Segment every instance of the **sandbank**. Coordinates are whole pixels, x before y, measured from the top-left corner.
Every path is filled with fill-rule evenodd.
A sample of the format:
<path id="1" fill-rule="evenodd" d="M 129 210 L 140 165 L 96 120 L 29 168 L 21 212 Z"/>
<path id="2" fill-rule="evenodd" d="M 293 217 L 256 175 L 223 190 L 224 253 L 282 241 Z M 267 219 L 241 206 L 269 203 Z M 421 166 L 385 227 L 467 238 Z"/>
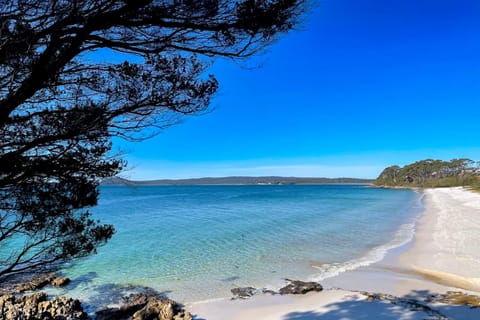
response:
<path id="1" fill-rule="evenodd" d="M 312 293 L 302 296 L 258 295 L 245 300 L 222 300 L 195 303 L 187 306 L 198 319 L 267 319 L 271 320 L 350 319 L 480 319 L 480 309 L 447 304 L 429 299 L 432 294 L 441 294 L 450 291 L 460 291 L 472 294 L 480 294 L 480 194 L 461 188 L 423 189 L 425 207 L 417 223 L 413 241 L 401 247 L 390 251 L 382 261 L 368 266 L 345 272 L 321 282 L 325 290 L 318 293 Z M 394 295 L 396 299 L 372 299 L 363 291 Z M 427 307 L 419 308 L 408 304 L 409 299 L 414 299 Z"/>

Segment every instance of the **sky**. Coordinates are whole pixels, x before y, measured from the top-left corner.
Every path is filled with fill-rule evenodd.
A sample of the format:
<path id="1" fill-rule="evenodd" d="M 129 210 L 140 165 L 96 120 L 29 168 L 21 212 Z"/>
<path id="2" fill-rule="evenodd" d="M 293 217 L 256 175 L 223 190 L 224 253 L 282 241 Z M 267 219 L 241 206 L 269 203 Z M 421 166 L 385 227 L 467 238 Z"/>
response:
<path id="1" fill-rule="evenodd" d="M 137 180 L 243 175 L 264 175 L 374 178 L 386 167 L 394 164 L 403 165 L 426 158 L 448 159 L 465 157 L 480 161 L 480 0 L 322 0 L 306 13 L 297 29 L 283 36 L 262 55 L 240 64 L 226 59 L 218 60 L 207 70 L 218 78 L 221 87 L 212 102 L 213 112 L 204 115 L 186 118 L 181 124 L 168 128 L 152 139 L 134 143 L 116 140 L 114 146 L 124 152 L 129 165 L 121 176 Z"/>

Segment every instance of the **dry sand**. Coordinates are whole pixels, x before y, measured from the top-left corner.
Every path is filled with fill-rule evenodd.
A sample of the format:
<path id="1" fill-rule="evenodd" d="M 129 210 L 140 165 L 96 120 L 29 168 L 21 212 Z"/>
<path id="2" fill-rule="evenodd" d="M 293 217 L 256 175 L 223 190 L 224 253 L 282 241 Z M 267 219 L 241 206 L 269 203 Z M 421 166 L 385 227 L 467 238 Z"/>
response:
<path id="1" fill-rule="evenodd" d="M 401 265 L 412 268 L 415 272 L 440 284 L 480 292 L 480 194 L 467 191 L 461 188 L 446 188 L 444 189 L 429 189 L 425 191 L 426 210 L 419 221 L 415 238 L 415 244 L 412 249 L 407 251 L 399 257 L 399 261 Z"/>
<path id="2" fill-rule="evenodd" d="M 197 318 L 210 320 L 225 319 L 313 320 L 318 319 L 441 319 L 440 313 L 450 319 L 480 319 L 480 308 L 447 305 L 439 303 L 428 303 L 437 314 L 413 308 L 407 303 L 393 303 L 384 299 L 369 301 L 366 296 L 358 291 L 379 292 L 392 294 L 403 299 L 414 298 L 420 301 L 432 293 L 443 293 L 453 290 L 476 294 L 480 294 L 480 194 L 460 188 L 425 189 L 425 209 L 417 225 L 413 242 L 390 252 L 381 262 L 344 273 L 321 282 L 327 290 L 302 296 L 279 296 L 261 295 L 245 300 L 226 300 L 192 304 L 188 307 Z"/>

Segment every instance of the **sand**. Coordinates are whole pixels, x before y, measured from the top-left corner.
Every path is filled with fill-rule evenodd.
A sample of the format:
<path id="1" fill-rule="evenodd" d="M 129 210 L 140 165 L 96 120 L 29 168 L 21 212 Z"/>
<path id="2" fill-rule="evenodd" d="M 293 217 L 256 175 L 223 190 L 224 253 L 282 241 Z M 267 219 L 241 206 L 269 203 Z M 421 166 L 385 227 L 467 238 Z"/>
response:
<path id="1" fill-rule="evenodd" d="M 300 296 L 258 295 L 246 300 L 221 300 L 196 303 L 186 307 L 199 319 L 260 319 L 270 320 L 353 319 L 443 319 L 480 319 L 480 308 L 472 308 L 435 302 L 424 302 L 427 297 L 434 293 L 444 293 L 453 290 L 476 294 L 480 294 L 480 194 L 461 188 L 425 189 L 425 209 L 417 224 L 414 239 L 411 243 L 391 251 L 381 262 L 344 273 L 323 281 L 324 291 Z M 395 295 L 396 299 L 370 299 L 361 291 L 378 292 Z M 411 297 L 434 309 L 412 307 L 408 302 Z"/>
<path id="2" fill-rule="evenodd" d="M 480 292 L 480 194 L 467 191 L 461 188 L 447 188 L 443 189 L 431 189 L 425 190 L 426 202 L 426 210 L 419 221 L 415 238 L 415 244 L 412 249 L 407 251 L 399 257 L 399 261 L 401 265 L 412 268 L 418 274 L 444 285 L 457 287 L 462 289 Z"/>

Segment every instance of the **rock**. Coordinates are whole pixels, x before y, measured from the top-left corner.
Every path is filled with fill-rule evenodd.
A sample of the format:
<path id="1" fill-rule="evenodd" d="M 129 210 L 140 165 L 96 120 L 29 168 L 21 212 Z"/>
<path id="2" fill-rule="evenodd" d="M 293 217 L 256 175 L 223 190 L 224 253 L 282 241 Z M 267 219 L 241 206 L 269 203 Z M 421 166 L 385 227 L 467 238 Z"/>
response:
<path id="1" fill-rule="evenodd" d="M 46 318 L 50 317 L 54 319 L 83 320 L 89 319 L 87 315 L 84 311 L 79 301 L 71 298 L 65 297 L 56 297 L 49 301 L 43 301 L 38 304 L 38 311 L 40 315 L 46 317 Z"/>
<path id="2" fill-rule="evenodd" d="M 17 299 L 16 301 L 16 305 L 18 305 L 22 306 L 21 308 L 23 317 L 27 319 L 34 318 L 38 313 L 39 308 L 38 307 L 40 303 L 45 301 L 47 300 L 47 296 L 46 294 L 41 292 L 42 293 L 36 293 L 28 296 L 24 296 Z"/>
<path id="3" fill-rule="evenodd" d="M 368 295 L 366 299 L 368 302 L 372 302 L 376 300 L 378 298 L 374 295 Z"/>
<path id="4" fill-rule="evenodd" d="M 366 300 L 370 302 L 372 302 L 378 300 L 386 300 L 391 301 L 396 298 L 392 295 L 380 293 L 376 293 L 360 292 L 364 295 L 367 296 Z"/>
<path id="5" fill-rule="evenodd" d="M 231 293 L 235 296 L 243 299 L 248 298 L 254 295 L 257 290 L 255 289 L 257 288 L 249 287 L 239 287 L 231 289 Z"/>
<path id="6" fill-rule="evenodd" d="M 139 320 L 151 320 L 155 319 L 162 320 L 192 320 L 192 316 L 189 312 L 182 310 L 180 306 L 173 300 L 158 296 L 154 291 L 148 291 L 132 294 L 127 297 L 123 298 L 124 302 L 120 308 L 109 309 L 101 310 L 96 313 L 96 320 L 124 320 L 128 319 Z"/>
<path id="7" fill-rule="evenodd" d="M 191 314 L 187 311 L 183 312 L 181 312 L 174 316 L 173 320 L 191 320 L 193 319 Z"/>
<path id="8" fill-rule="evenodd" d="M 19 307 L 15 305 L 15 297 L 12 295 L 7 295 L 0 297 L 1 312 L 0 316 L 2 316 L 0 318 L 5 320 L 12 319 L 17 319 L 20 315 L 18 308 Z"/>
<path id="9" fill-rule="evenodd" d="M 30 295 L 16 298 L 12 295 L 9 295 L 0 297 L 0 319 L 5 320 L 16 320 L 20 319 L 25 320 L 48 320 L 52 319 L 75 320 L 87 320 L 88 318 L 79 301 L 66 297 L 57 297 L 49 301 L 47 299 L 47 295 L 44 293 L 37 293 Z"/>
<path id="10" fill-rule="evenodd" d="M 148 301 L 153 295 L 149 292 L 142 292 L 140 293 L 135 293 L 123 298 L 123 303 L 120 308 L 110 308 L 102 310 L 96 312 L 95 320 L 117 320 L 130 319 L 133 314 L 141 309 L 147 305 Z"/>
<path id="11" fill-rule="evenodd" d="M 14 290 L 18 293 L 22 293 L 26 291 L 32 291 L 40 289 L 51 283 L 51 281 L 56 278 L 52 275 L 43 275 L 45 276 L 36 277 L 29 280 L 19 285 Z"/>
<path id="12" fill-rule="evenodd" d="M 58 287 L 62 287 L 70 283 L 70 279 L 66 277 L 55 277 L 57 278 L 53 278 L 50 282 L 51 285 Z"/>
<path id="13" fill-rule="evenodd" d="M 462 292 L 454 291 L 449 291 L 445 294 L 442 294 L 432 298 L 435 302 L 439 302 L 454 305 L 463 305 L 468 306 L 472 308 L 476 308 L 480 307 L 480 296 L 468 294 Z"/>
<path id="14" fill-rule="evenodd" d="M 123 303 L 121 307 L 119 309 L 127 314 L 132 314 L 144 307 L 148 302 L 150 298 L 154 297 L 156 295 L 155 294 L 148 292 L 142 292 L 138 293 L 135 293 L 123 298 Z"/>
<path id="15" fill-rule="evenodd" d="M 164 299 L 156 297 L 151 297 L 145 307 L 144 307 L 133 314 L 133 320 L 149 320 L 153 319 L 166 320 L 173 320 L 175 313 L 176 302 L 172 300 L 168 299 Z"/>
<path id="16" fill-rule="evenodd" d="M 158 318 L 162 320 L 172 320 L 174 316 L 174 307 L 177 304 L 173 301 L 171 300 L 167 302 L 163 301 L 159 301 L 155 303 L 151 306 L 149 307 L 153 310 L 158 310 L 159 308 Z M 150 303 L 146 305 L 148 309 Z"/>
<path id="17" fill-rule="evenodd" d="M 323 288 L 319 283 L 315 282 L 307 282 L 296 280 L 286 280 L 291 282 L 286 286 L 280 289 L 279 292 L 281 294 L 305 294 L 312 291 L 319 292 L 323 290 Z"/>
<path id="18" fill-rule="evenodd" d="M 8 305 L 14 303 L 15 298 L 14 295 L 10 294 L 5 294 L 7 295 L 0 296 L 0 311 L 3 310 L 5 305 Z"/>
<path id="19" fill-rule="evenodd" d="M 48 285 L 52 285 L 57 287 L 61 287 L 67 285 L 70 281 L 70 279 L 66 277 L 56 277 L 52 274 L 48 274 L 33 278 L 15 287 L 15 293 L 22 293 L 28 291 L 33 291 L 41 289 Z"/>
<path id="20" fill-rule="evenodd" d="M 274 295 L 278 294 L 278 292 L 268 289 L 264 288 L 260 291 L 264 294 L 269 294 Z"/>

